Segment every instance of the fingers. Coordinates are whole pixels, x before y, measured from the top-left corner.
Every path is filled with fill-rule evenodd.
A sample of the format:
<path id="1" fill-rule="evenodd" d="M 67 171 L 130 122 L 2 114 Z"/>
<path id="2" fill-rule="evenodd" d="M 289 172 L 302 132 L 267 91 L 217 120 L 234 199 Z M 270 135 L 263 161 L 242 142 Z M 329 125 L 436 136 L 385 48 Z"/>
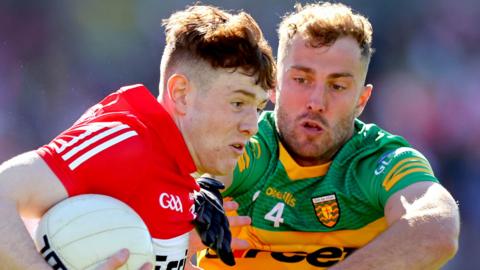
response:
<path id="1" fill-rule="evenodd" d="M 126 249 L 122 249 L 113 255 L 109 257 L 105 263 L 95 269 L 98 270 L 113 270 L 118 268 L 122 266 L 128 259 L 129 255 L 129 251 Z"/>
<path id="2" fill-rule="evenodd" d="M 232 238 L 231 245 L 232 250 L 246 250 L 252 248 L 248 241 L 242 239 L 236 238 Z"/>
<path id="3" fill-rule="evenodd" d="M 251 218 L 247 216 L 228 216 L 228 220 L 231 227 L 235 227 L 249 225 L 251 224 Z M 226 212 L 235 211 L 238 209 L 239 205 L 237 202 L 233 201 L 224 201 L 224 208 Z"/>
<path id="4" fill-rule="evenodd" d="M 222 242 L 224 243 L 221 243 L 222 246 L 216 250 L 217 255 L 218 255 L 221 260 L 221 261 L 230 266 L 231 266 L 235 265 L 235 261 L 232 250 L 231 249 L 228 243 Z"/>
<path id="5" fill-rule="evenodd" d="M 108 258 L 107 261 L 95 269 L 96 270 L 114 270 L 119 268 L 124 265 L 127 261 L 129 257 L 129 253 L 128 249 L 122 249 Z M 138 270 L 151 270 L 153 266 L 152 265 L 151 263 L 146 263 Z"/>
<path id="6" fill-rule="evenodd" d="M 153 267 L 151 263 L 146 263 L 138 270 L 152 270 Z"/>
<path id="7" fill-rule="evenodd" d="M 248 216 L 228 216 L 228 220 L 231 227 L 237 227 L 249 225 L 251 224 L 251 218 Z"/>
<path id="8" fill-rule="evenodd" d="M 233 211 L 237 210 L 239 206 L 237 202 L 233 201 L 224 201 L 223 204 L 225 211 Z"/>

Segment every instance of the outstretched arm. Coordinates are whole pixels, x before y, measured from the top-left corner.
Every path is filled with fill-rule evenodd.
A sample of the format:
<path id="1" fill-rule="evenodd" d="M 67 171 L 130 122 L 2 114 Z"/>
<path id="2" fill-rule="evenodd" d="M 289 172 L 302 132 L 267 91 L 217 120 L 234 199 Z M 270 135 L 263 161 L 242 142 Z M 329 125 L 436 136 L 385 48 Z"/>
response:
<path id="1" fill-rule="evenodd" d="M 21 269 L 27 269 L 50 270 L 51 268 L 36 250 L 33 242 L 20 216 L 39 217 L 49 208 L 59 201 L 67 197 L 67 193 L 62 184 L 45 163 L 35 152 L 29 152 L 13 158 L 0 165 L 0 236 L 0 260 L 1 262 L 0 269 L 10 270 Z"/>
<path id="2" fill-rule="evenodd" d="M 385 208 L 385 216 L 389 225 L 388 229 L 364 247 L 359 249 L 345 260 L 331 268 L 332 270 L 347 269 L 431 269 L 438 269 L 454 256 L 458 248 L 459 226 L 459 213 L 457 204 L 447 190 L 439 184 L 431 182 L 417 182 L 395 193 L 388 201 Z"/>

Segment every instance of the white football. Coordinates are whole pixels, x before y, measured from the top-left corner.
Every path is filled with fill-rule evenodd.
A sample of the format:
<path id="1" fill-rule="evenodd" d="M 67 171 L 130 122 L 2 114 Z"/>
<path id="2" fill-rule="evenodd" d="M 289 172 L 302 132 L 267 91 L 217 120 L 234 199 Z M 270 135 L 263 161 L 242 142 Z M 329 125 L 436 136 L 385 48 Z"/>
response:
<path id="1" fill-rule="evenodd" d="M 147 228 L 140 216 L 126 204 L 109 196 L 88 194 L 73 197 L 63 200 L 47 211 L 41 219 L 35 235 L 35 243 L 38 250 L 50 265 L 57 270 L 92 270 L 105 261 L 111 255 L 123 248 L 128 248 L 130 252 L 129 260 L 121 269 L 139 269 L 144 263 L 149 262 L 153 265 L 155 259 L 151 237 Z"/>

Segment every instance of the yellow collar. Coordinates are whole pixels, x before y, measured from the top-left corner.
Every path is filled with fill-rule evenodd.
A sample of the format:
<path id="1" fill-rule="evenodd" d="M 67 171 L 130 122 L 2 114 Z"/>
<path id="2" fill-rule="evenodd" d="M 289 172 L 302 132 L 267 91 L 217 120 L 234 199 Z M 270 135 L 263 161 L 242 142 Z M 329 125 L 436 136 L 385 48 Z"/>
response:
<path id="1" fill-rule="evenodd" d="M 319 165 L 313 166 L 309 166 L 303 167 L 297 164 L 296 162 L 290 155 L 284 147 L 280 141 L 279 143 L 279 160 L 283 165 L 288 176 L 292 180 L 296 180 L 324 176 L 327 172 L 331 163 L 331 161 L 327 163 Z"/>

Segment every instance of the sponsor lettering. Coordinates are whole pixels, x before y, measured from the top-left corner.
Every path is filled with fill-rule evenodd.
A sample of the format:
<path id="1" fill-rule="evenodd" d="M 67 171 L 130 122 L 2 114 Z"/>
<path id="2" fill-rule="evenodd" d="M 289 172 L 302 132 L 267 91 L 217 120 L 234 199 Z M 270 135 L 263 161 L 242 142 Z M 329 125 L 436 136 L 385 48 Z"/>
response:
<path id="1" fill-rule="evenodd" d="M 48 239 L 47 235 L 43 235 L 42 240 L 43 238 L 44 246 L 41 248 L 40 252 L 41 254 L 50 266 L 55 270 L 67 270 L 67 268 L 60 259 L 58 255 L 56 254 L 54 250 L 52 250 L 50 245 Z"/>
<path id="2" fill-rule="evenodd" d="M 291 207 L 295 207 L 296 199 L 295 199 L 293 194 L 289 192 L 283 192 L 276 189 L 272 187 L 268 187 L 265 192 L 267 196 L 273 197 L 284 201 L 285 203 Z"/>
<path id="3" fill-rule="evenodd" d="M 269 253 L 274 260 L 285 263 L 299 263 L 305 261 L 309 264 L 316 267 L 330 267 L 349 256 L 357 248 L 352 248 L 346 247 L 342 248 L 336 247 L 324 247 L 310 253 L 304 252 L 271 252 L 263 250 L 253 249 L 248 250 L 240 254 L 236 252 L 234 256 L 238 258 L 249 259 L 253 259 L 257 257 L 259 253 Z M 215 259 L 219 257 L 210 251 L 208 248 L 205 258 Z"/>
<path id="4" fill-rule="evenodd" d="M 376 176 L 381 175 L 379 174 L 383 173 L 386 168 L 391 162 L 395 156 L 395 151 L 391 151 L 383 155 L 377 163 L 377 167 L 374 172 Z"/>
<path id="5" fill-rule="evenodd" d="M 179 260 L 169 260 L 167 255 L 156 255 L 156 263 L 155 270 L 184 270 L 186 262 L 187 257 L 186 259 L 187 250 L 185 253 L 185 257 Z"/>

